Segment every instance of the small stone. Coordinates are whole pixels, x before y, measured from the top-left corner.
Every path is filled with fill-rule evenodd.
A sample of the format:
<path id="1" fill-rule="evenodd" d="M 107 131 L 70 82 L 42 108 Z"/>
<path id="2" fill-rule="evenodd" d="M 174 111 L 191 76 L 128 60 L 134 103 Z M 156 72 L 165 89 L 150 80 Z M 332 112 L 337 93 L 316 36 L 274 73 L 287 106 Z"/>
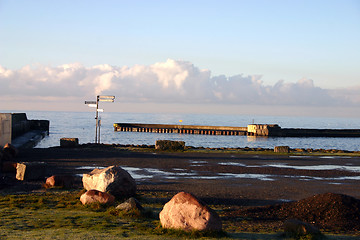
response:
<path id="1" fill-rule="evenodd" d="M 132 197 L 130 198 L 124 202 L 120 204 L 116 207 L 116 209 L 124 211 L 128 211 L 135 210 L 143 211 L 144 209 L 141 205 L 139 201 L 136 199 Z"/>

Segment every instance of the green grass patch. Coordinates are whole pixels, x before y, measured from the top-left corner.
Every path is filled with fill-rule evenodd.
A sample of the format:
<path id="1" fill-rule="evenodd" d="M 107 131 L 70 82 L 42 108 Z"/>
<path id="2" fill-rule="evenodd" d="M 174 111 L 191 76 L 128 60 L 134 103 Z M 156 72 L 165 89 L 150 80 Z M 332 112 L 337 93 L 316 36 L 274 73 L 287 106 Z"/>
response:
<path id="1" fill-rule="evenodd" d="M 169 197 L 172 193 L 160 192 L 149 193 L 145 192 L 136 196 L 143 203 L 144 211 L 119 211 L 113 206 L 109 206 L 98 204 L 86 205 L 82 205 L 79 199 L 83 191 L 72 191 L 50 190 L 46 193 L 30 194 L 6 195 L 0 195 L 0 239 L 118 239 L 219 239 L 262 239 L 266 240 L 273 239 L 283 239 L 279 234 L 263 232 L 251 233 L 238 232 L 232 223 L 227 221 L 223 222 L 225 231 L 219 232 L 193 231 L 187 232 L 179 230 L 161 228 L 158 215 L 164 205 L 155 200 L 158 197 L 163 200 Z M 351 240 L 357 238 L 352 236 L 329 236 L 329 239 L 346 239 Z M 220 215 L 224 211 L 220 205 L 216 205 L 211 207 L 218 211 Z"/>
<path id="2" fill-rule="evenodd" d="M 169 239 L 207 237 L 211 237 L 208 233 L 201 235 L 201 233 L 176 231 L 161 229 L 157 211 L 154 213 L 151 209 L 147 208 L 143 211 L 122 211 L 116 210 L 114 206 L 109 206 L 98 204 L 82 205 L 79 199 L 83 192 L 77 191 L 60 191 L 58 190 L 40 194 L 28 194 L 0 196 L 0 239 L 109 239 Z M 212 237 L 218 237 L 217 234 Z"/>

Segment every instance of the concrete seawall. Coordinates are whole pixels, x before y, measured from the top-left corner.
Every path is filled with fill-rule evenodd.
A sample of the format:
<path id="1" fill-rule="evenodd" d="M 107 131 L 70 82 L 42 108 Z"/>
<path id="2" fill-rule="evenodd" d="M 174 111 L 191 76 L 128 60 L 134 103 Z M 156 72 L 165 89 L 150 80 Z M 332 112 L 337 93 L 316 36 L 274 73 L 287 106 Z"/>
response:
<path id="1" fill-rule="evenodd" d="M 48 135 L 49 131 L 49 124 L 50 124 L 48 120 L 28 120 L 26 114 L 27 113 L 0 113 L 0 146 L 4 146 L 6 143 L 10 143 L 14 145 L 19 148 L 23 147 L 26 148 L 35 146 L 44 136 Z"/>
<path id="2" fill-rule="evenodd" d="M 129 123 L 114 123 L 114 131 L 139 132 L 166 133 L 196 134 L 215 135 L 234 135 L 245 136 L 280 137 L 360 137 L 360 129 L 312 129 L 290 128 L 282 128 L 276 124 L 250 124 L 246 127 L 215 126 L 187 125 L 156 124 Z"/>

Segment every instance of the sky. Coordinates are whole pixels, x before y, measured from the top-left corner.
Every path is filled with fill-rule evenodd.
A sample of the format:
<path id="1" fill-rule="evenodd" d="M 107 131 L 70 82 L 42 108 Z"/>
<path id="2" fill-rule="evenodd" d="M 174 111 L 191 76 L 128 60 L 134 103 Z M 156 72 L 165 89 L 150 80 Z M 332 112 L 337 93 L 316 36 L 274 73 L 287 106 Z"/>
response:
<path id="1" fill-rule="evenodd" d="M 115 103 L 103 105 L 106 111 L 133 112 L 176 112 L 199 113 L 316 116 L 335 116 L 360 117 L 360 1 L 342 0 L 293 1 L 281 0 L 217 0 L 173 0 L 110 0 L 98 1 L 0 0 L 0 110 L 35 110 L 90 111 L 83 101 L 95 99 L 96 95 L 116 95 Z"/>

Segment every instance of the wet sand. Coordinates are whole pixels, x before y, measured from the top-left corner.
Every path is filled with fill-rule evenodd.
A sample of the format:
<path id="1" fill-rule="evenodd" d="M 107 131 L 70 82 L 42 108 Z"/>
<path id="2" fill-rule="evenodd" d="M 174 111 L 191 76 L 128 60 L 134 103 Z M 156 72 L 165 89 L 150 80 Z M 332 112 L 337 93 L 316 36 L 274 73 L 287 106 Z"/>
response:
<path id="1" fill-rule="evenodd" d="M 62 148 L 50 148 L 46 149 L 31 149 L 22 151 L 16 160 L 28 162 L 38 161 L 45 162 L 49 165 L 49 176 L 55 174 L 75 174 L 80 175 L 88 172 L 97 167 L 105 167 L 113 165 L 119 165 L 129 172 L 135 179 L 140 191 L 176 193 L 182 191 L 190 192 L 202 199 L 209 204 L 249 206 L 256 206 L 272 204 L 280 202 L 303 199 L 313 195 L 330 192 L 345 194 L 360 199 L 360 157 L 323 156 L 300 156 L 224 153 L 199 153 L 179 152 L 175 153 L 163 152 L 138 152 L 113 150 L 108 148 L 76 148 L 72 149 Z"/>

